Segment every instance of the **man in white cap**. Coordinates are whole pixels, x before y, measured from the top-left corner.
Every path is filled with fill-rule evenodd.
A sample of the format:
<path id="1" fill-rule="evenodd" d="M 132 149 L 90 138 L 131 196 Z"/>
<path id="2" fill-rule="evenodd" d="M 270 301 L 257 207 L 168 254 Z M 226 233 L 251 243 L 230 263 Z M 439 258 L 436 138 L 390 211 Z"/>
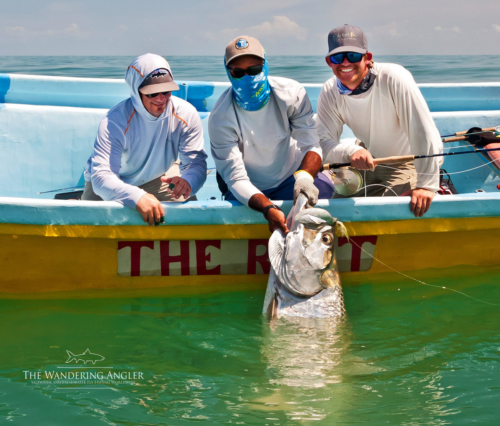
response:
<path id="1" fill-rule="evenodd" d="M 226 200 L 238 201 L 262 213 L 268 221 L 270 230 L 281 229 L 284 233 L 288 232 L 283 212 L 270 200 L 295 200 L 300 193 L 306 194 L 310 205 L 316 204 L 318 198 L 330 198 L 333 188 L 327 176 L 318 173 L 322 163 L 321 151 L 313 117 L 313 111 L 305 89 L 296 81 L 284 78 L 268 77 L 269 70 L 265 52 L 259 41 L 253 37 L 241 36 L 229 42 L 225 52 L 225 67 L 232 86 L 220 96 L 212 111 L 209 120 L 209 132 L 213 157 L 216 165 L 219 187 Z"/>
<path id="2" fill-rule="evenodd" d="M 147 54 L 138 57 L 128 67 L 125 78 L 130 88 L 131 97 L 112 108 L 100 123 L 93 152 L 87 163 L 85 171 L 85 188 L 81 199 L 116 201 L 130 208 L 135 208 L 149 225 L 164 223 L 164 210 L 160 201 L 185 200 L 197 192 L 205 182 L 207 169 L 202 124 L 198 113 L 192 105 L 181 99 L 171 95 L 172 91 L 180 90 L 174 81 L 168 62 L 159 55 Z M 180 170 L 176 162 L 180 159 Z M 175 189 L 170 190 L 169 185 Z"/>
<path id="3" fill-rule="evenodd" d="M 409 155 L 429 155 L 441 153 L 442 147 L 441 138 L 423 96 L 409 71 L 397 64 L 374 63 L 372 54 L 368 50 L 366 37 L 360 28 L 346 24 L 331 31 L 328 36 L 329 51 L 326 57 L 327 64 L 332 68 L 334 76 L 324 84 L 318 100 L 317 126 L 325 161 L 338 163 L 349 162 L 358 169 L 364 171 L 366 188 L 353 196 L 378 196 L 411 195 L 410 210 L 419 218 L 428 211 L 435 193 L 439 188 L 439 158 L 432 158 L 386 166 L 380 165 L 374 168 L 373 158 Z M 358 140 L 356 144 L 340 143 L 344 123 L 350 128 Z"/>

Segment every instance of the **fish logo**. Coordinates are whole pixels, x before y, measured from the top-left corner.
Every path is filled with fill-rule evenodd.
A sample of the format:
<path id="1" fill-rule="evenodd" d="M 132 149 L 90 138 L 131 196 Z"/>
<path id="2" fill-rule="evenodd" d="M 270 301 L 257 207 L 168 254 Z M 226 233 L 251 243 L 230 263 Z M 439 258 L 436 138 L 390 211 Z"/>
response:
<path id="1" fill-rule="evenodd" d="M 157 69 L 150 73 L 147 78 L 160 78 L 166 75 L 169 75 L 168 70 L 164 69 Z"/>
<path id="2" fill-rule="evenodd" d="M 79 361 L 83 361 L 84 365 L 91 361 L 94 365 L 98 361 L 102 361 L 106 358 L 104 356 L 90 352 L 90 351 L 87 347 L 87 349 L 84 353 L 80 354 L 74 354 L 68 350 L 66 350 L 66 351 L 69 356 L 69 357 L 66 362 L 66 363 L 70 363 L 74 360 L 78 364 Z"/>
<path id="3" fill-rule="evenodd" d="M 249 44 L 247 41 L 247 40 L 241 38 L 237 40 L 235 47 L 238 49 L 244 49 L 248 48 Z"/>

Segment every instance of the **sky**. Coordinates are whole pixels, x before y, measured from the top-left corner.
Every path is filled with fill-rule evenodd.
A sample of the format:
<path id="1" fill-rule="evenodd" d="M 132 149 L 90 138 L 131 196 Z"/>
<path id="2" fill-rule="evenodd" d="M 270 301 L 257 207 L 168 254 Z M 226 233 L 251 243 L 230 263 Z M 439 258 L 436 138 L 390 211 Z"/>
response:
<path id="1" fill-rule="evenodd" d="M 222 55 L 228 42 L 240 35 L 257 36 L 269 55 L 323 55 L 327 53 L 327 35 L 330 30 L 346 23 L 361 27 L 367 36 L 369 49 L 376 55 L 500 55 L 500 0 L 245 0 L 158 0 L 154 2 L 125 0 L 48 1 L 44 0 L 0 0 L 0 55 L 137 55 L 149 52 L 164 55 Z"/>

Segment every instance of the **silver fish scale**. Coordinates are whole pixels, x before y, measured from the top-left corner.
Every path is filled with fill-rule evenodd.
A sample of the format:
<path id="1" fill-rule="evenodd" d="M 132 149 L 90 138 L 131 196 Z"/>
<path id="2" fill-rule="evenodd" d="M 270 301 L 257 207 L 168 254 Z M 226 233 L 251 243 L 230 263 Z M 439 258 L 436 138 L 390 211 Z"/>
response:
<path id="1" fill-rule="evenodd" d="M 277 309 L 279 316 L 283 316 L 310 318 L 325 318 L 340 317 L 345 314 L 345 309 L 342 289 L 338 286 L 331 288 L 324 289 L 314 296 L 307 298 L 301 298 L 294 295 L 279 283 L 275 281 L 275 287 L 277 294 Z"/>

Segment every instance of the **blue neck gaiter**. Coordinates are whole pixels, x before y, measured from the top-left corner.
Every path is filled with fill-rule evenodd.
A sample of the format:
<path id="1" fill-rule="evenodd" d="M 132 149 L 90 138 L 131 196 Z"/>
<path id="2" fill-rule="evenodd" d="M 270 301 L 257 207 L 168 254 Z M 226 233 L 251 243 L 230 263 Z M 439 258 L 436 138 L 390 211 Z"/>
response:
<path id="1" fill-rule="evenodd" d="M 337 79 L 337 87 L 341 95 L 350 95 L 353 91 L 348 88 L 342 84 L 338 78 Z"/>
<path id="2" fill-rule="evenodd" d="M 269 69 L 266 57 L 262 72 L 255 76 L 246 75 L 239 79 L 232 77 L 226 67 L 226 72 L 231 83 L 232 87 L 233 98 L 242 109 L 249 111 L 256 111 L 261 109 L 266 105 L 269 100 L 271 90 L 268 79 Z"/>

